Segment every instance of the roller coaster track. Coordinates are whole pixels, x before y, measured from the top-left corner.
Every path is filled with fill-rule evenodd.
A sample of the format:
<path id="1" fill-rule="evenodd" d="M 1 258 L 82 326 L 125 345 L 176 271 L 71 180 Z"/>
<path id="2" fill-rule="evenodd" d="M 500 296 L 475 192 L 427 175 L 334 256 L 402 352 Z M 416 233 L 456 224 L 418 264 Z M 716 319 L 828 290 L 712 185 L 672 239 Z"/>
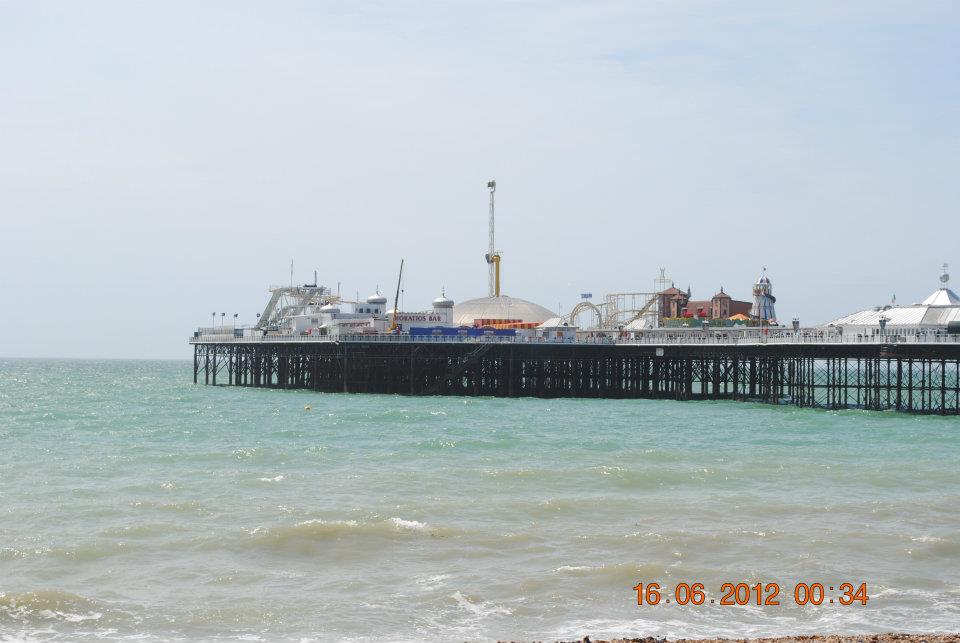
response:
<path id="1" fill-rule="evenodd" d="M 657 301 L 657 297 L 655 294 L 649 301 L 626 322 L 623 326 L 627 326 L 647 314 Z"/>
<path id="2" fill-rule="evenodd" d="M 604 316 L 600 308 L 591 302 L 586 300 L 578 303 L 566 317 L 571 325 L 577 325 L 576 321 L 578 316 L 585 311 L 590 310 L 594 311 L 598 319 L 597 328 L 603 328 L 605 320 Z"/>

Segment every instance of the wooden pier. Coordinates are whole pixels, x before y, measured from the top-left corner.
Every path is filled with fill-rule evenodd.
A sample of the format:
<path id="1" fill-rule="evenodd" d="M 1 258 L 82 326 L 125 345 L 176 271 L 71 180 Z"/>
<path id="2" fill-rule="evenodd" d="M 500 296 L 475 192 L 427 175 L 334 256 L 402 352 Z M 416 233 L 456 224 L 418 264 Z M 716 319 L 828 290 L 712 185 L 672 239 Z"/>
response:
<path id="1" fill-rule="evenodd" d="M 717 345 L 539 344 L 480 342 L 438 343 L 357 341 L 341 342 L 226 342 L 194 342 L 194 382 L 215 385 L 310 389 L 314 391 L 416 395 L 435 395 L 624 398 L 688 400 L 727 399 L 830 409 L 854 408 L 952 415 L 960 414 L 960 344 L 789 344 Z"/>

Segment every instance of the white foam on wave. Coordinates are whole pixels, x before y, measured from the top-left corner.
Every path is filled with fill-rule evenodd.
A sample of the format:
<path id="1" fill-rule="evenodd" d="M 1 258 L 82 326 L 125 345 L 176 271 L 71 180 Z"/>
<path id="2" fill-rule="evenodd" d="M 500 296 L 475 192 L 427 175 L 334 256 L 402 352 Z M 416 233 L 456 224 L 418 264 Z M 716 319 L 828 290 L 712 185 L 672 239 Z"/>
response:
<path id="1" fill-rule="evenodd" d="M 286 477 L 281 474 L 272 478 L 264 477 L 258 478 L 259 481 L 264 482 L 277 482 L 281 481 Z"/>
<path id="2" fill-rule="evenodd" d="M 941 543 L 946 541 L 942 538 L 933 536 L 920 536 L 918 537 L 911 537 L 911 541 L 915 542 L 928 543 Z"/>
<path id="3" fill-rule="evenodd" d="M 595 467 L 590 467 L 591 470 L 599 471 L 600 474 L 605 476 L 616 475 L 621 475 L 626 473 L 626 469 L 620 466 L 614 465 L 602 465 Z"/>
<path id="4" fill-rule="evenodd" d="M 43 618 L 60 619 L 65 622 L 74 623 L 78 623 L 91 620 L 100 620 L 103 616 L 103 612 L 90 612 L 83 614 L 65 612 L 50 610 L 42 610 L 37 614 Z"/>
<path id="5" fill-rule="evenodd" d="M 506 607 L 487 602 L 474 602 L 465 596 L 458 590 L 450 597 L 454 599 L 459 607 L 479 617 L 483 617 L 495 615 L 511 615 L 513 611 Z"/>
<path id="6" fill-rule="evenodd" d="M 330 521 L 319 519 L 311 519 L 297 523 L 297 527 L 313 525 L 339 525 L 353 527 L 357 526 L 359 523 L 355 520 L 334 520 Z"/>
<path id="7" fill-rule="evenodd" d="M 57 622 L 68 623 L 81 623 L 87 621 L 99 621 L 105 615 L 92 600 L 60 590 L 47 590 L 18 593 L 10 593 L 0 592 L 0 616 L 25 624 L 53 623 Z M 12 640 L 1 637 L 0 640 Z"/>
<path id="8" fill-rule="evenodd" d="M 390 518 L 390 522 L 399 530 L 419 531 L 420 532 L 427 531 L 429 528 L 427 524 L 414 520 L 407 520 L 397 517 Z"/>
<path id="9" fill-rule="evenodd" d="M 432 590 L 446 584 L 446 581 L 451 578 L 451 574 L 438 574 L 434 575 L 422 576 L 415 579 L 417 585 L 425 590 Z"/>

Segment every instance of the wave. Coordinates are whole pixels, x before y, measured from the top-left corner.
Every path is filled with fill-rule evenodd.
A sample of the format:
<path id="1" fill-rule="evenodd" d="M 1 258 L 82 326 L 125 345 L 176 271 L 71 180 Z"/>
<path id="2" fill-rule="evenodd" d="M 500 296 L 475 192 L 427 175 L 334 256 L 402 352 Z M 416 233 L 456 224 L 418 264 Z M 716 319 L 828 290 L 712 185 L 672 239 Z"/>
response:
<path id="1" fill-rule="evenodd" d="M 546 640 L 567 640 L 578 639 L 586 633 L 596 639 L 614 639 L 636 637 L 679 640 L 687 639 L 732 640 L 759 639 L 781 636 L 803 638 L 829 633 L 859 640 L 869 640 L 873 634 L 888 632 L 923 632 L 948 634 L 956 631 L 955 610 L 945 606 L 932 607 L 920 617 L 915 609 L 879 608 L 852 611 L 819 609 L 796 613 L 765 612 L 757 607 L 742 607 L 732 613 L 727 610 L 709 608 L 693 610 L 678 606 L 668 606 L 646 618 L 622 619 L 600 617 L 571 620 L 549 629 L 542 638 Z"/>
<path id="2" fill-rule="evenodd" d="M 686 485 L 696 485 L 710 478 L 716 477 L 716 471 L 708 469 L 684 470 L 660 467 L 643 469 L 615 470 L 607 469 L 606 472 L 601 471 L 601 475 L 607 475 L 616 486 L 622 489 L 634 491 L 645 490 Z"/>
<path id="3" fill-rule="evenodd" d="M 258 481 L 265 482 L 279 482 L 284 480 L 285 476 L 281 474 L 273 477 L 262 477 L 258 478 Z"/>
<path id="4" fill-rule="evenodd" d="M 168 511 L 190 513 L 206 513 L 208 510 L 203 503 L 197 500 L 192 500 L 177 502 L 162 502 L 138 500 L 132 503 L 135 508 L 153 508 Z"/>
<path id="5" fill-rule="evenodd" d="M 22 548 L 8 547 L 0 548 L 0 561 L 7 561 L 27 558 L 36 555 L 41 555 L 49 553 L 50 549 L 47 547 Z"/>
<path id="6" fill-rule="evenodd" d="M 0 549 L 0 561 L 45 557 L 83 563 L 101 560 L 112 556 L 135 552 L 147 548 L 179 548 L 184 546 L 183 541 L 172 541 L 156 542 L 150 540 L 156 537 L 165 537 L 184 533 L 185 528 L 175 524 L 165 523 L 146 523 L 106 528 L 100 532 L 100 536 L 91 538 L 75 544 L 52 546 L 48 545 L 22 548 L 7 547 Z"/>
<path id="7" fill-rule="evenodd" d="M 520 511 L 539 518 L 546 518 L 560 516 L 567 516 L 579 520 L 586 516 L 618 516 L 629 515 L 638 510 L 638 502 L 635 496 L 615 492 L 613 493 L 583 493 L 579 495 L 550 497 L 544 499 L 534 504 L 528 501 L 520 502 L 504 503 L 505 508 L 515 508 Z"/>
<path id="8" fill-rule="evenodd" d="M 424 523 L 414 520 L 407 520 L 396 517 L 388 519 L 398 530 L 406 530 L 420 532 L 425 532 L 429 531 L 429 527 Z"/>
<path id="9" fill-rule="evenodd" d="M 186 528 L 175 523 L 140 523 L 106 528 L 101 532 L 103 536 L 125 538 L 137 538 L 144 537 L 161 536 L 173 533 L 182 533 Z"/>
<path id="10" fill-rule="evenodd" d="M 596 476 L 600 476 L 604 483 L 623 490 L 634 491 L 688 485 L 698 485 L 704 482 L 723 477 L 717 469 L 699 468 L 686 470 L 677 468 L 658 467 L 642 468 L 626 468 L 615 465 L 600 465 L 583 468 L 552 468 L 540 467 L 518 468 L 484 468 L 481 473 L 487 477 L 549 482 L 554 480 L 567 482 L 573 477 L 579 478 L 586 485 L 595 485 Z"/>
<path id="11" fill-rule="evenodd" d="M 444 438 L 435 438 L 430 440 L 417 442 L 416 445 L 418 448 L 429 449 L 441 449 L 454 448 L 458 445 L 456 441 Z"/>
<path id="12" fill-rule="evenodd" d="M 655 563 L 622 563 L 618 564 L 593 566 L 583 565 L 563 565 L 554 569 L 553 574 L 572 576 L 607 586 L 621 586 L 629 588 L 646 578 L 666 578 L 670 576 L 669 572 L 663 564 Z"/>
<path id="13" fill-rule="evenodd" d="M 90 562 L 99 560 L 128 551 L 128 546 L 125 542 L 109 541 L 94 541 L 68 547 L 53 547 L 46 552 L 49 556 L 62 559 L 79 562 Z"/>
<path id="14" fill-rule="evenodd" d="M 914 537 L 910 540 L 915 544 L 906 550 L 911 557 L 917 559 L 947 558 L 948 559 L 960 559 L 960 542 L 937 537 L 928 536 Z"/>
<path id="15" fill-rule="evenodd" d="M 42 590 L 22 592 L 0 592 L 0 624 L 6 628 L 12 626 L 28 627 L 45 626 L 54 626 L 60 624 L 70 624 L 74 626 L 92 624 L 98 627 L 108 621 L 114 623 L 123 619 L 123 613 L 109 608 L 94 600 L 61 590 Z"/>
<path id="16" fill-rule="evenodd" d="M 496 478 L 507 478 L 538 480 L 562 479 L 566 475 L 570 473 L 555 469 L 545 468 L 486 468 L 481 471 L 482 476 Z"/>
<path id="17" fill-rule="evenodd" d="M 472 600 L 457 590 L 451 597 L 459 608 L 471 613 L 475 616 L 480 618 L 497 615 L 509 616 L 513 613 L 511 609 L 491 602 Z"/>
<path id="18" fill-rule="evenodd" d="M 342 520 L 323 520 L 317 519 L 304 521 L 291 525 L 282 525 L 266 528 L 259 528 L 252 530 L 243 542 L 243 546 L 281 550 L 302 548 L 311 544 L 334 540 L 362 538 L 377 538 L 389 540 L 402 540 L 420 537 L 442 538 L 455 535 L 457 531 L 447 528 L 435 527 L 423 522 L 396 517 L 370 521 Z"/>
<path id="19" fill-rule="evenodd" d="M 453 577 L 449 574 L 434 574 L 432 575 L 420 576 L 413 579 L 416 585 L 425 591 L 433 590 L 443 586 Z"/>

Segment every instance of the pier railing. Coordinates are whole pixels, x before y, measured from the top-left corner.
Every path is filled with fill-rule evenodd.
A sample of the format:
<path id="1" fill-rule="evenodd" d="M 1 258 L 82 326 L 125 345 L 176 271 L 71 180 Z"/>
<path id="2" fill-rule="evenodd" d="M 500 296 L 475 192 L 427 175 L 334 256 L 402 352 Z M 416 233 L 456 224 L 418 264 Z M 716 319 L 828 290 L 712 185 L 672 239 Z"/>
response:
<path id="1" fill-rule="evenodd" d="M 766 334 L 758 332 L 678 333 L 650 332 L 635 336 L 623 336 L 613 333 L 564 340 L 546 337 L 485 335 L 480 336 L 364 335 L 308 335 L 247 333 L 241 336 L 232 332 L 199 332 L 189 339 L 190 344 L 227 343 L 253 344 L 272 343 L 375 343 L 460 344 L 493 343 L 497 344 L 594 345 L 682 345 L 686 346 L 777 345 L 814 345 L 819 344 L 842 345 L 939 344 L 960 344 L 960 335 L 931 332 L 906 335 L 884 334 L 851 335 L 819 330 L 781 331 Z"/>

